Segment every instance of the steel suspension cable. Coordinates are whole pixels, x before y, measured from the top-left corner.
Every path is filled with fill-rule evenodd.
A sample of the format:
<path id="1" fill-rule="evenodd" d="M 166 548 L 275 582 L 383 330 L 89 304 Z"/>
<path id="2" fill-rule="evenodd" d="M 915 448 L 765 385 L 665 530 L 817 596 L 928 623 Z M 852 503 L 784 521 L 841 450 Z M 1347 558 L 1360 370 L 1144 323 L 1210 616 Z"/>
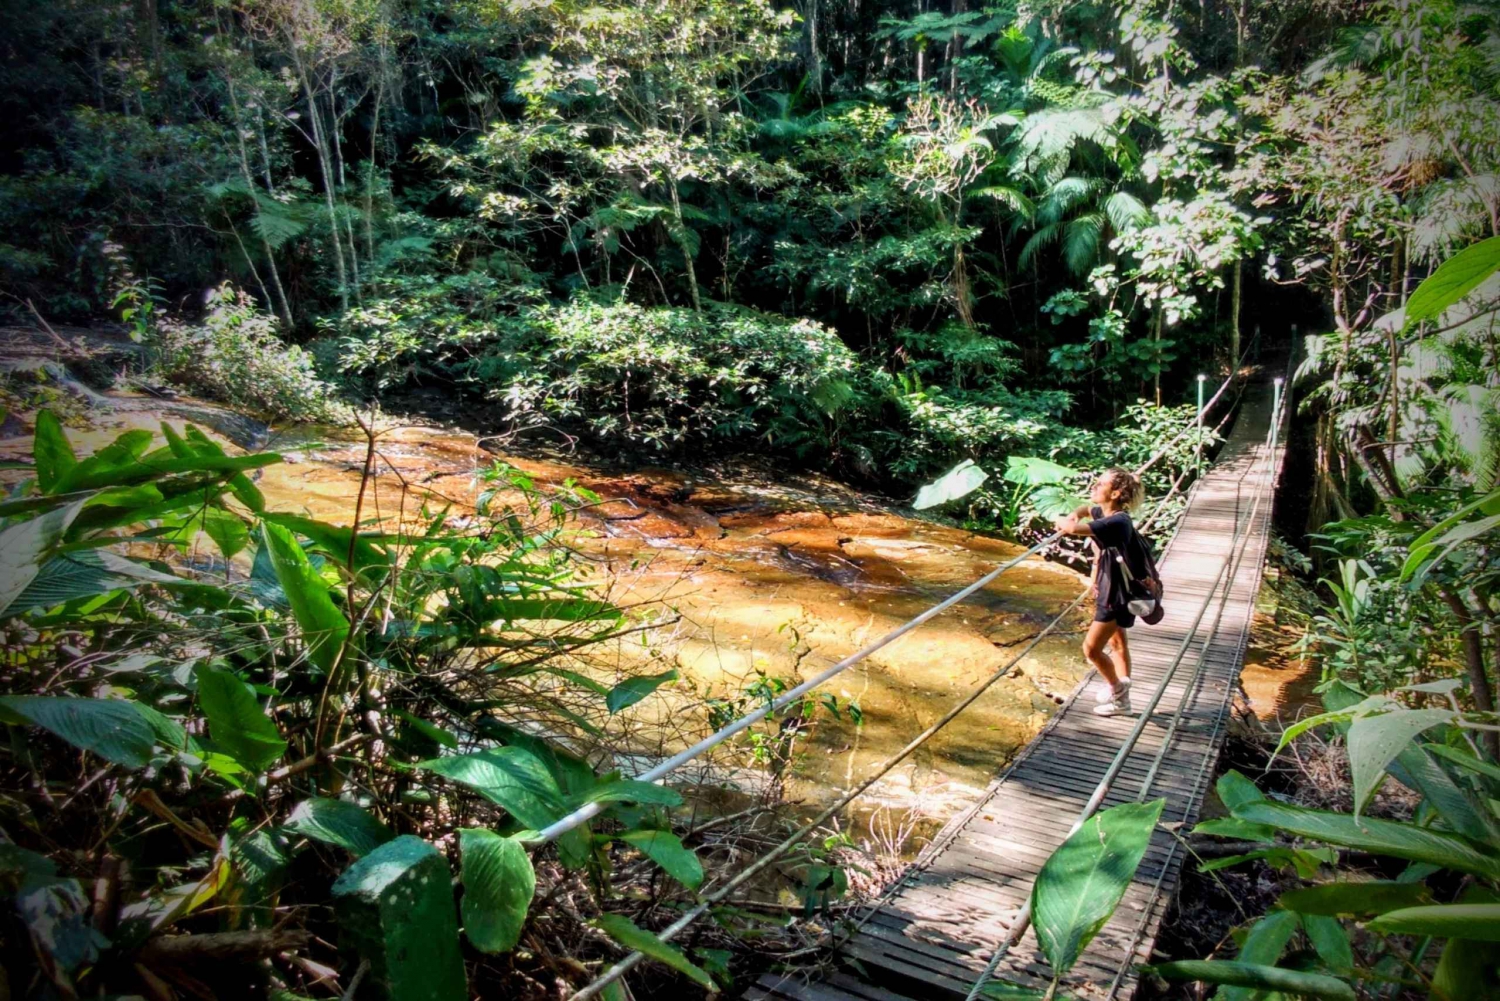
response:
<path id="1" fill-rule="evenodd" d="M 809 834 L 864 793 L 971 705 L 991 687 L 1005 676 L 1038 645 L 1060 625 L 1062 621 L 1088 594 L 1085 589 L 1060 611 L 1023 649 L 993 673 L 956 705 L 839 799 L 703 900 L 656 936 L 661 942 L 669 941 L 735 890 L 767 868 L 771 863 L 801 842 Z M 594 996 L 644 959 L 644 955 L 637 951 L 630 954 L 584 988 L 572 995 L 569 1001 L 581 1001 Z"/>

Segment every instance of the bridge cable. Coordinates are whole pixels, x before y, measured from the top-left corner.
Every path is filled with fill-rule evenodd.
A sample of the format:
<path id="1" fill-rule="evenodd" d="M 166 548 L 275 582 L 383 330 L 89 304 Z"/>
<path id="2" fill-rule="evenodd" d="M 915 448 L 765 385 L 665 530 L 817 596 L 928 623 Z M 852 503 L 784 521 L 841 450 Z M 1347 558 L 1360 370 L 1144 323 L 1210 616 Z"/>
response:
<path id="1" fill-rule="evenodd" d="M 644 782 L 660 782 L 667 774 L 742 731 L 972 595 L 1024 560 L 1047 549 L 1062 537 L 1055 532 L 980 579 L 824 671 L 635 778 Z M 812 831 L 860 795 L 954 719 L 1058 627 L 1063 618 L 1089 594 L 1086 588 L 1040 631 L 1019 654 L 983 682 L 963 700 L 848 793 L 795 833 L 655 936 L 662 943 L 670 940 L 708 911 L 710 907 L 763 870 Z M 523 841 L 528 848 L 546 844 L 603 812 L 609 804 L 589 803 Z M 598 993 L 647 957 L 635 950 L 572 996 L 568 1001 L 584 1001 Z M 1189 428 L 1184 428 L 1137 472 L 1147 471 Z M 1228 376 L 1204 408 L 1205 414 L 1236 378 L 1237 370 Z"/>

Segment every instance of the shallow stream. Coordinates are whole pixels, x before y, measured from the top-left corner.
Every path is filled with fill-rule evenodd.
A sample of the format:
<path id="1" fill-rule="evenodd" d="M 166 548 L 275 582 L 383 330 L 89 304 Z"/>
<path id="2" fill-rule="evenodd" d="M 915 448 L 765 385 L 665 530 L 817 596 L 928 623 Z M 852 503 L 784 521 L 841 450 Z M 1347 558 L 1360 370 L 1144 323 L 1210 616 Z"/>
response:
<path id="1" fill-rule="evenodd" d="M 763 675 L 800 681 L 869 643 L 1021 551 L 1010 543 L 918 519 L 828 479 L 744 469 L 635 468 L 625 471 L 567 456 L 493 452 L 471 434 L 450 428 L 410 426 L 382 434 L 363 511 L 384 521 L 446 506 L 450 524 L 465 525 L 485 484 L 479 474 L 498 459 L 526 472 L 544 492 L 569 480 L 596 492 L 605 502 L 578 511 L 572 541 L 612 597 L 672 621 L 598 669 L 607 671 L 679 669 L 684 680 L 630 710 L 641 722 L 636 734 L 660 728 L 655 751 L 709 729 L 704 699 L 741 697 Z M 816 724 L 801 730 L 778 793 L 810 810 L 860 780 L 1011 657 L 1078 593 L 1083 579 L 1067 567 L 1030 559 L 966 602 L 879 651 L 826 686 L 842 705 L 857 703 L 858 714 L 820 712 Z M 1076 631 L 1049 637 L 979 701 L 873 788 L 862 802 L 857 822 L 902 851 L 976 797 L 995 773 L 1036 733 L 1083 672 Z M 343 524 L 351 522 L 365 459 L 365 442 L 327 429 L 278 432 L 212 404 L 111 393 L 91 398 L 71 434 L 80 453 L 96 448 L 127 428 L 196 422 L 235 449 L 279 450 L 286 460 L 256 474 L 269 507 Z M 770 781 L 745 744 L 716 760 L 717 779 L 739 787 L 733 800 L 764 794 Z M 4 428 L 0 459 L 29 453 L 29 420 L 13 414 Z M 621 762 L 631 772 L 653 755 Z"/>

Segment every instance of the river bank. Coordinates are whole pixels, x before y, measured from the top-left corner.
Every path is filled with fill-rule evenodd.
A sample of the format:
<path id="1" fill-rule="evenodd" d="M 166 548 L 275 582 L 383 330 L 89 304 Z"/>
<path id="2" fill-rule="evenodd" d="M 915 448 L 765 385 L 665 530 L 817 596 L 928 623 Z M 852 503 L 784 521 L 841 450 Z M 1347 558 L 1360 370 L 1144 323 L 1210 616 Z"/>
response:
<path id="1" fill-rule="evenodd" d="M 70 433 L 81 453 L 97 448 L 126 429 L 197 424 L 232 451 L 276 451 L 285 461 L 257 472 L 269 508 L 347 525 L 359 514 L 366 527 L 393 528 L 426 512 L 456 526 L 475 524 L 480 506 L 525 505 L 524 485 L 545 496 L 582 488 L 599 499 L 575 507 L 565 537 L 601 594 L 631 610 L 645 628 L 609 646 L 559 660 L 610 685 L 630 675 L 676 671 L 679 679 L 631 710 L 629 721 L 604 719 L 604 741 L 616 767 L 635 772 L 706 733 L 725 710 L 745 711 L 778 686 L 788 687 L 846 656 L 1020 552 L 1017 545 L 915 517 L 887 501 L 824 477 L 789 474 L 764 461 L 723 462 L 698 468 L 634 465 L 547 445 L 504 444 L 475 430 L 418 419 L 381 419 L 374 445 L 348 428 L 274 428 L 201 400 L 104 389 L 88 385 L 70 369 L 42 363 L 49 348 L 7 351 L 14 379 L 46 387 L 69 412 Z M 828 685 L 824 707 L 783 741 L 784 759 L 768 763 L 765 734 L 732 745 L 683 778 L 703 792 L 707 810 L 728 810 L 775 798 L 810 813 L 858 782 L 1020 649 L 1077 594 L 1083 580 L 1066 566 L 1032 559 L 1011 571 L 978 596 L 885 648 Z M 995 772 L 1044 725 L 1056 703 L 1084 673 L 1075 636 L 1063 632 L 1046 639 L 970 709 L 864 795 L 852 814 L 856 837 L 884 842 L 884 849 L 908 856 L 951 814 L 974 800 Z M 32 416 L 20 411 L 7 417 L 0 459 L 26 459 Z"/>

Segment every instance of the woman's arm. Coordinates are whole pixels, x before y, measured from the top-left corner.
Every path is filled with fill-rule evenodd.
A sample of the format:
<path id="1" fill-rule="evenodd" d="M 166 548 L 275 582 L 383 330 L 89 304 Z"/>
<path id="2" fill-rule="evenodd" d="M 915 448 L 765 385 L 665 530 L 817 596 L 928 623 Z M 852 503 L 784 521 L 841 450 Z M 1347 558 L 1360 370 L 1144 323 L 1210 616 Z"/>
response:
<path id="1" fill-rule="evenodd" d="M 1089 536 L 1093 534 L 1089 524 L 1091 512 L 1087 506 L 1081 506 L 1067 516 L 1055 520 L 1054 525 L 1055 530 L 1063 534 Z"/>

